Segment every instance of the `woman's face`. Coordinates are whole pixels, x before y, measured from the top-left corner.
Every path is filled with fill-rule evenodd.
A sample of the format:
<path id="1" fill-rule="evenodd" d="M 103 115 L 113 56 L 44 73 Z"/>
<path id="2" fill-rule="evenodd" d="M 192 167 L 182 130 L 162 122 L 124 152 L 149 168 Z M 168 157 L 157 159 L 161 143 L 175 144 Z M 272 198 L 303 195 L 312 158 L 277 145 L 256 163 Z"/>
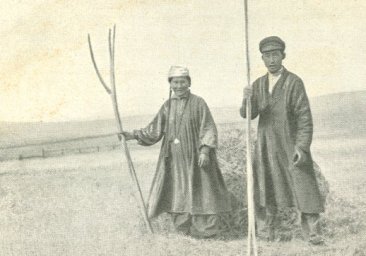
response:
<path id="1" fill-rule="evenodd" d="M 188 78 L 186 77 L 175 77 L 173 78 L 172 78 L 170 83 L 170 87 L 173 91 L 176 96 L 179 97 L 183 96 L 188 90 L 190 86 L 190 83 Z"/>

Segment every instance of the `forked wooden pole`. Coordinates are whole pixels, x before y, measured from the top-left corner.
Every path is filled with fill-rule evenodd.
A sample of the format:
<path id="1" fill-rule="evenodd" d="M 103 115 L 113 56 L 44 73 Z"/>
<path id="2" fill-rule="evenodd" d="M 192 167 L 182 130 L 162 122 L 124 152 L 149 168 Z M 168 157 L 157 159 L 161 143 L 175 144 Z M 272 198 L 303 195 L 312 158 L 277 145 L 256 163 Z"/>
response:
<path id="1" fill-rule="evenodd" d="M 258 250 L 256 240 L 255 217 L 254 195 L 253 174 L 252 164 L 251 145 L 251 101 L 249 97 L 246 102 L 247 106 L 246 106 L 247 128 L 246 135 L 247 161 L 246 165 L 247 173 L 247 180 L 248 214 L 248 238 L 247 256 L 253 256 L 251 255 L 258 256 Z M 246 53 L 247 81 L 249 87 L 251 86 L 250 73 L 250 68 L 249 45 L 249 31 L 248 27 L 249 23 L 248 14 L 248 0 L 244 0 L 245 24 L 245 31 Z"/>
<path id="2" fill-rule="evenodd" d="M 116 122 L 118 129 L 119 133 L 122 134 L 123 128 L 118 106 L 116 89 L 115 82 L 115 70 L 114 62 L 115 52 L 115 34 L 116 28 L 114 24 L 113 31 L 109 28 L 109 34 L 108 38 L 109 46 L 110 68 L 110 78 L 111 88 L 108 87 L 102 77 L 99 71 L 95 60 L 91 42 L 89 34 L 88 37 L 88 41 L 89 45 L 90 53 L 95 70 L 100 81 L 107 92 L 111 96 Z M 146 207 L 136 173 L 130 154 L 130 153 L 125 137 L 121 135 L 121 140 L 123 145 L 124 151 L 127 161 L 131 178 L 136 188 L 136 192 L 138 193 L 141 212 L 146 226 L 149 232 L 153 234 L 153 230 L 147 214 L 147 210 Z"/>

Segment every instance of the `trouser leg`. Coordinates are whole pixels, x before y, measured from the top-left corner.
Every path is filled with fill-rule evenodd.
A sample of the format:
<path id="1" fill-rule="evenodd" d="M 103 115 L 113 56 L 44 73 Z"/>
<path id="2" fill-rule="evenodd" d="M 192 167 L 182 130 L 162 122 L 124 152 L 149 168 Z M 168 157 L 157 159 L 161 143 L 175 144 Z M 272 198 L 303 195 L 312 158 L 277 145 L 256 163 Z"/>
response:
<path id="1" fill-rule="evenodd" d="M 191 235 L 198 238 L 208 238 L 213 237 L 219 234 L 220 232 L 220 216 L 219 216 L 215 214 L 210 214 L 208 215 L 192 215 L 192 225 L 190 231 Z"/>
<path id="2" fill-rule="evenodd" d="M 275 233 L 276 219 L 277 211 L 276 207 L 272 207 L 270 206 L 268 207 L 256 207 L 256 218 L 257 234 L 259 238 L 269 241 L 274 241 L 275 239 Z"/>
<path id="3" fill-rule="evenodd" d="M 171 213 L 171 215 L 172 221 L 176 231 L 179 233 L 186 235 L 188 235 L 189 234 L 192 220 L 191 219 L 191 215 L 188 213 Z"/>
<path id="4" fill-rule="evenodd" d="M 310 243 L 315 244 L 321 244 L 324 242 L 322 236 L 320 235 L 319 228 L 319 223 L 320 215 L 317 213 L 302 213 L 301 216 L 301 223 L 303 231 L 305 238 L 309 240 Z"/>

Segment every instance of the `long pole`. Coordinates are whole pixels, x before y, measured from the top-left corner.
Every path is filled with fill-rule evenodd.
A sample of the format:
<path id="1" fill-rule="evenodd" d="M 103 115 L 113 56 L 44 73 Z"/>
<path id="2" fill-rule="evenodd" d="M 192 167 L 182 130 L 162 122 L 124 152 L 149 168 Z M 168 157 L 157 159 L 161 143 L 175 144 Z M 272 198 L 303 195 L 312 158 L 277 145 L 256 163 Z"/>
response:
<path id="1" fill-rule="evenodd" d="M 246 105 L 247 129 L 246 135 L 247 161 L 246 165 L 247 173 L 247 180 L 248 214 L 248 240 L 247 255 L 250 256 L 252 255 L 257 256 L 258 252 L 256 240 L 255 221 L 254 195 L 253 176 L 251 149 L 251 101 L 249 97 L 246 102 L 247 106 Z M 250 73 L 250 67 L 249 44 L 249 32 L 248 25 L 249 27 L 248 6 L 248 0 L 244 0 L 245 24 L 245 32 L 246 54 L 247 80 L 248 86 L 251 86 Z"/>
<path id="2" fill-rule="evenodd" d="M 110 78 L 111 88 L 109 88 L 103 79 L 97 67 L 94 56 L 91 43 L 90 37 L 88 34 L 88 40 L 90 52 L 93 64 L 99 79 L 106 91 L 110 96 L 112 101 L 116 122 L 119 134 L 123 134 L 123 128 L 118 106 L 116 89 L 115 80 L 114 63 L 115 51 L 115 25 L 113 28 L 113 34 L 110 28 L 108 40 L 109 44 L 110 70 Z M 153 230 L 147 214 L 146 204 L 145 204 L 140 185 L 139 184 L 135 169 L 131 158 L 130 153 L 125 137 L 121 135 L 121 138 L 130 173 L 130 175 L 136 187 L 139 198 L 140 207 L 145 224 L 149 232 L 153 234 Z"/>
<path id="3" fill-rule="evenodd" d="M 109 33 L 109 42 L 110 64 L 110 74 L 112 94 L 111 94 L 114 110 L 116 120 L 119 131 L 119 133 L 123 133 L 123 128 L 118 106 L 116 91 L 115 78 L 114 66 L 115 48 L 115 27 L 114 25 L 113 30 L 112 40 L 111 37 L 111 30 Z M 121 135 L 125 154 L 128 164 L 131 176 L 136 186 L 138 194 L 140 200 L 139 201 L 141 210 L 145 224 L 150 233 L 154 233 L 150 222 L 148 218 L 146 204 L 145 204 L 140 185 L 139 184 L 135 169 L 131 158 L 130 153 L 125 137 Z"/>

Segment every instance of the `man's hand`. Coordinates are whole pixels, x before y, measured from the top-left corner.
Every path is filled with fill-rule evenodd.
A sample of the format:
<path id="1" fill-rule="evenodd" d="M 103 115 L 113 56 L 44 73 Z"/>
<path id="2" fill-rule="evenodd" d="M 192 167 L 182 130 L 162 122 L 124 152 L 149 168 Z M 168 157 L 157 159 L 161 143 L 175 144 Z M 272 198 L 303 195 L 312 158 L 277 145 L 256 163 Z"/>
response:
<path id="1" fill-rule="evenodd" d="M 249 99 L 251 96 L 252 98 L 253 92 L 252 86 L 246 86 L 244 89 L 244 97 L 245 99 Z"/>
<path id="2" fill-rule="evenodd" d="M 121 133 L 118 133 L 118 136 L 121 141 L 122 137 L 123 136 L 124 136 L 126 141 L 133 140 L 135 139 L 134 134 L 131 132 L 127 132 L 125 131 Z"/>
<path id="3" fill-rule="evenodd" d="M 293 158 L 293 162 L 296 167 L 298 167 L 305 163 L 306 159 L 306 155 L 305 152 L 303 152 L 300 148 L 296 147 L 295 148 L 295 152 Z"/>
<path id="4" fill-rule="evenodd" d="M 208 166 L 210 161 L 209 155 L 204 153 L 200 153 L 199 159 L 198 163 L 200 168 L 204 168 Z"/>

